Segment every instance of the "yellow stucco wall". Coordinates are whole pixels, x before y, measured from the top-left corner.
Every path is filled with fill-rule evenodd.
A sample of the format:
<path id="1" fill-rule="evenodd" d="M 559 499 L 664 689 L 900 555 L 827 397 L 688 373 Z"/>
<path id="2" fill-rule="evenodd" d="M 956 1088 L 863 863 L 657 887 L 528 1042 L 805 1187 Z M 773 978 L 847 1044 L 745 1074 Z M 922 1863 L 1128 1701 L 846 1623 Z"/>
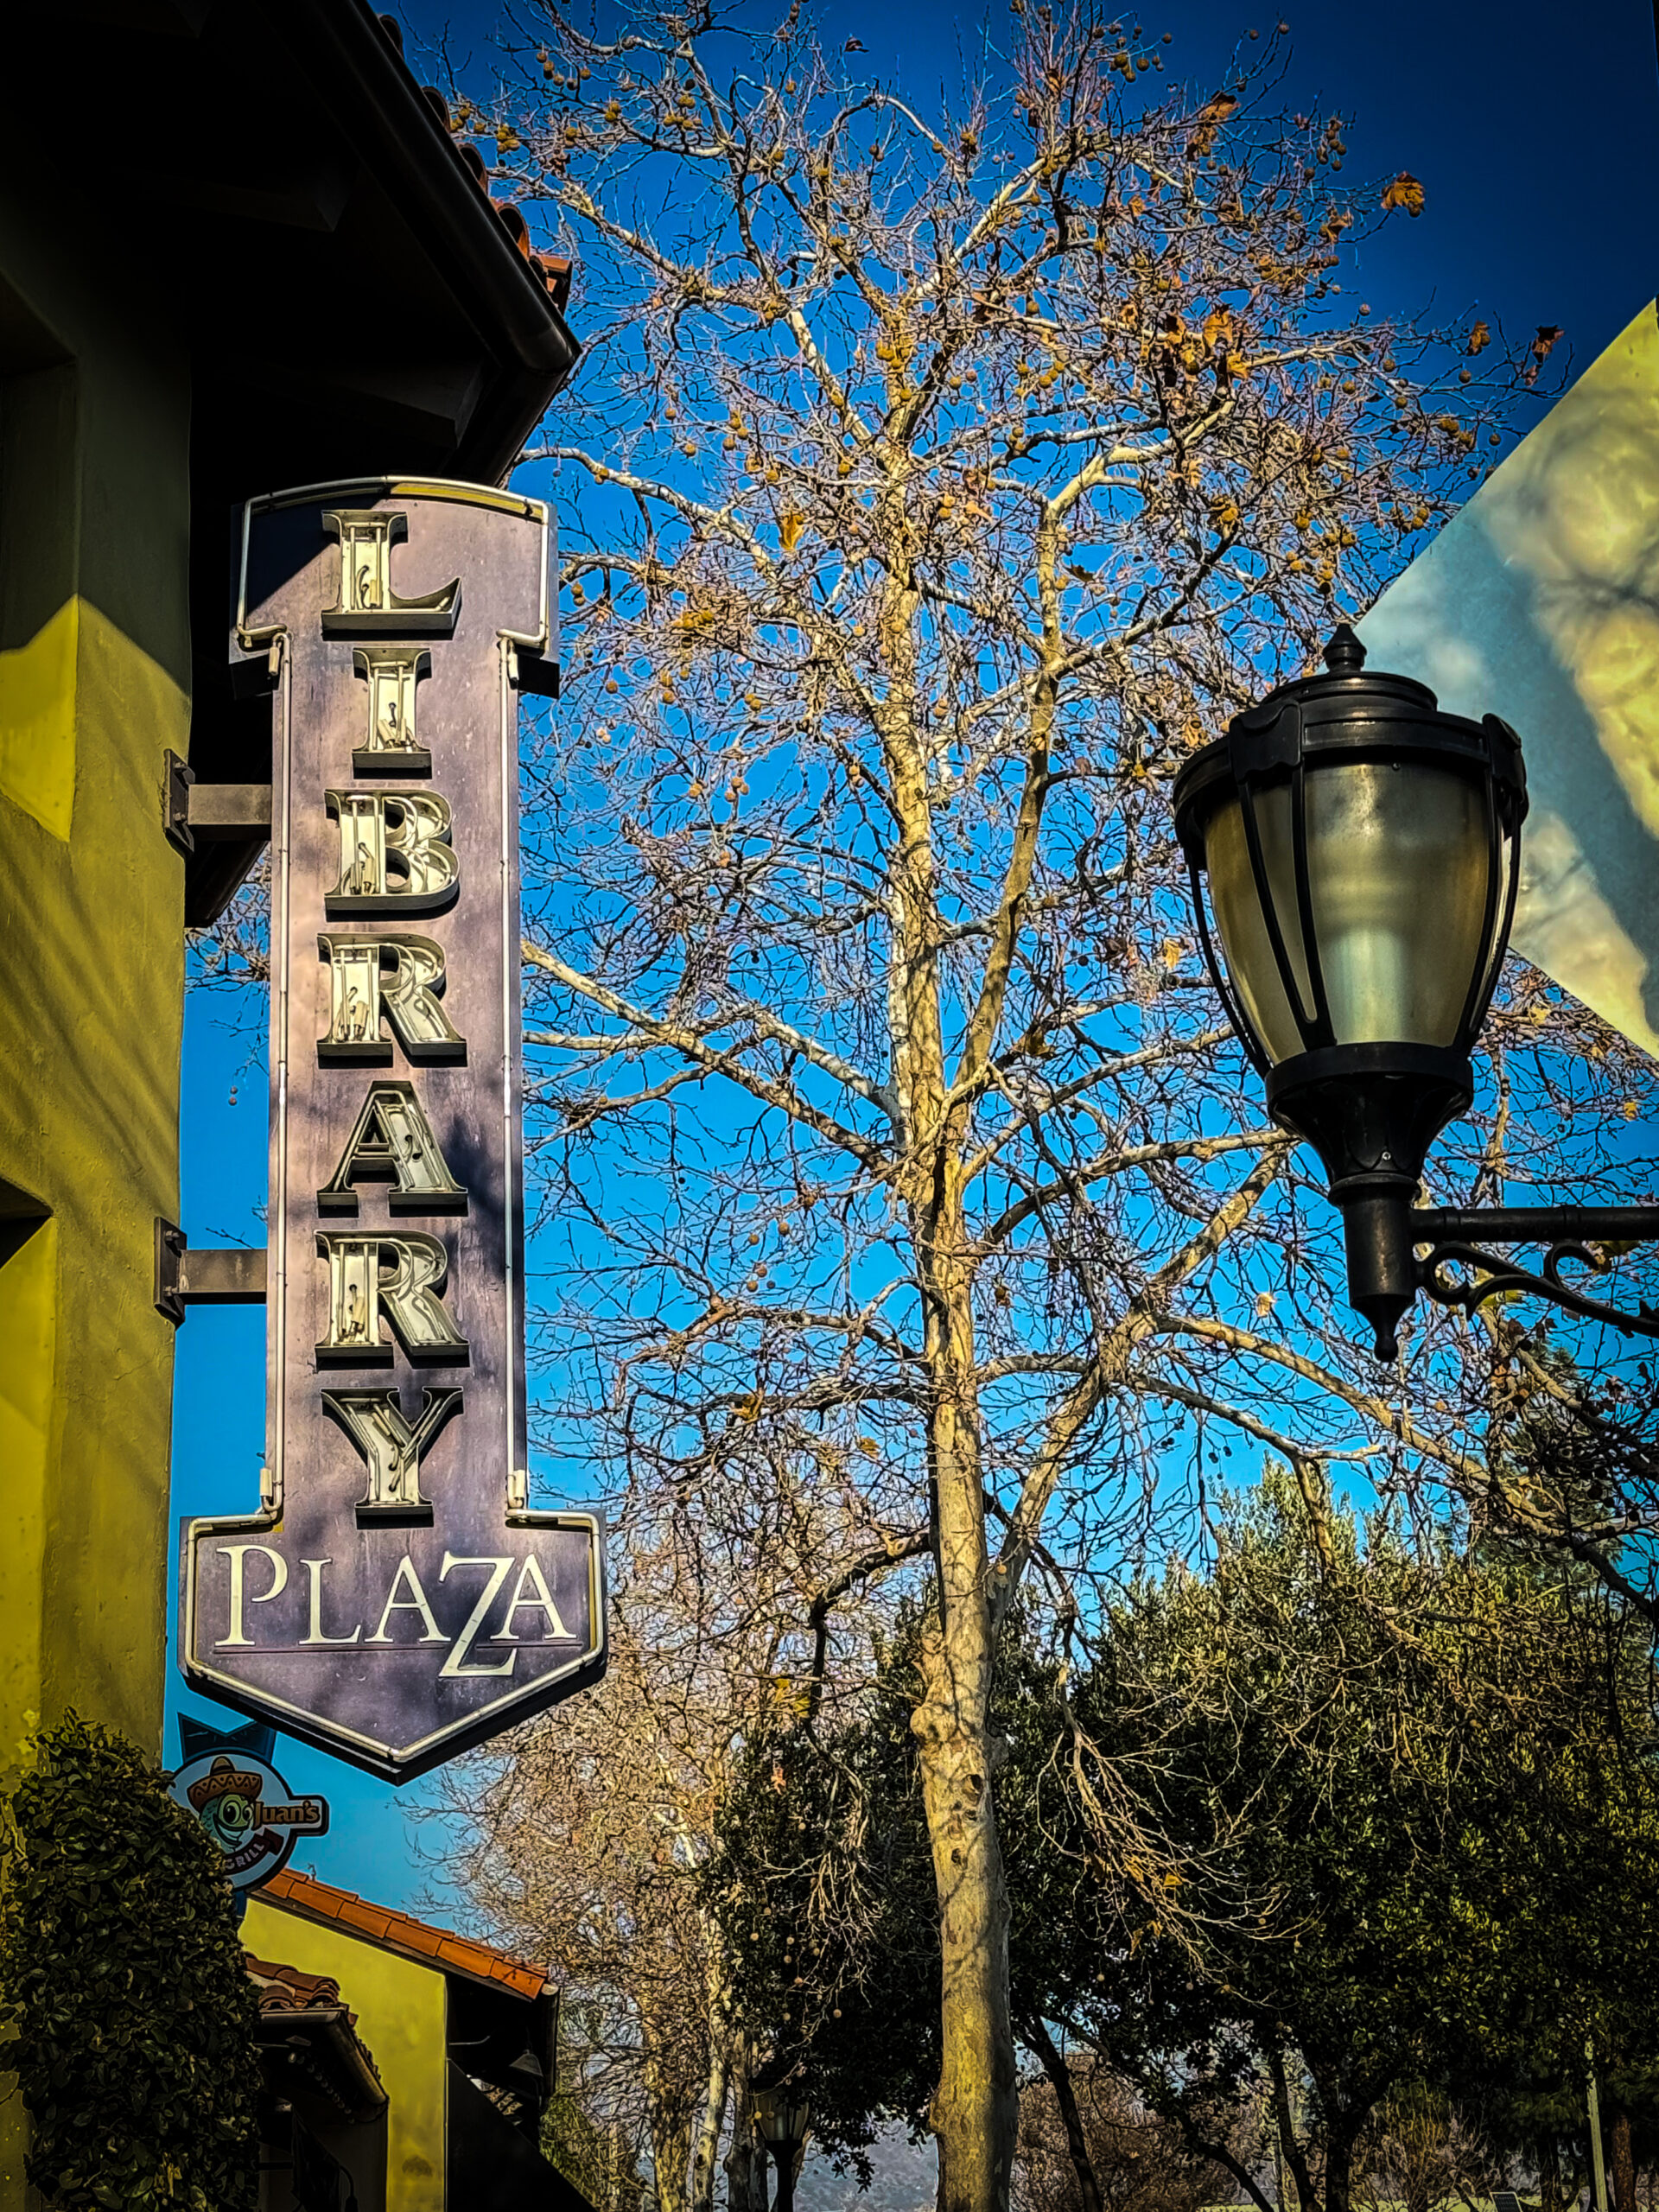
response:
<path id="1" fill-rule="evenodd" d="M 338 1980 L 344 2000 L 357 2015 L 358 2031 L 372 2054 L 390 2099 L 387 2171 L 387 2212 L 443 2212 L 445 2199 L 446 1992 L 443 1974 L 408 1961 L 338 1929 L 326 1928 L 262 1901 L 256 1894 L 250 1904 L 242 1930 L 244 1945 L 252 1956 Z"/>
<path id="2" fill-rule="evenodd" d="M 0 200 L 0 277 L 30 334 L 0 366 L 0 1178 L 48 1209 L 54 1232 L 37 1231 L 0 1270 L 0 1403 L 10 1554 L 0 1618 L 0 1746 L 9 1759 L 28 1713 L 50 1720 L 72 1703 L 160 1756 L 165 1661 L 166 1547 L 173 1331 L 153 1309 L 153 1222 L 176 1214 L 183 957 L 181 862 L 161 831 L 166 751 L 188 751 L 188 369 L 137 303 L 115 296 L 101 258 L 52 233 L 48 194 L 22 207 Z"/>
<path id="3" fill-rule="evenodd" d="M 77 770 L 73 834 L 66 840 L 22 810 L 0 783 L 0 1175 L 50 1208 L 55 1236 L 35 1235 L 0 1274 L 0 1306 L 20 1308 L 3 1337 L 10 1402 L 27 1395 L 39 1408 L 7 1482 L 9 1539 L 37 1561 L 29 1587 L 19 1587 L 16 1564 L 0 1618 L 6 1742 L 15 1742 L 29 1710 L 51 1719 L 69 1705 L 118 1726 L 155 1756 L 161 1751 L 172 1331 L 153 1310 L 153 1220 L 177 1214 L 177 1114 L 182 938 L 180 864 L 157 828 L 162 750 L 182 749 L 188 705 L 177 683 L 90 604 L 79 609 L 74 728 Z M 24 1364 L 26 1344 L 51 1363 L 49 1401 L 45 1374 Z M 17 1513 L 20 1471 L 34 1510 Z"/>
<path id="4" fill-rule="evenodd" d="M 162 1752 L 173 1332 L 153 1309 L 153 1221 L 176 1217 L 183 954 L 181 863 L 160 829 L 166 750 L 188 752 L 188 373 L 154 303 L 123 296 L 107 258 L 58 230 L 53 196 L 36 189 L 26 202 L 0 196 L 0 1217 L 24 1193 L 50 1215 L 16 1250 L 0 1220 L 0 1475 L 6 1538 L 0 1548 L 0 1767 L 10 1767 L 35 1716 L 49 1722 L 69 1707 L 118 1728 L 153 1757 Z M 0 2212 L 22 2205 L 21 2112 L 15 2094 L 0 2106 Z"/>

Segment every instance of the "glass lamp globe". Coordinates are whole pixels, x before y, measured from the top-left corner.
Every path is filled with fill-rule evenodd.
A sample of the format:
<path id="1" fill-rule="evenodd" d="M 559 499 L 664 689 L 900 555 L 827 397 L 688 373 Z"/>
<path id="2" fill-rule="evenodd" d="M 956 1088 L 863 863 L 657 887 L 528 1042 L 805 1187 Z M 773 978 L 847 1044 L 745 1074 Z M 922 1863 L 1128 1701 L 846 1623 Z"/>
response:
<path id="1" fill-rule="evenodd" d="M 1269 1112 L 1319 1153 L 1348 1230 L 1351 1296 L 1390 1352 L 1411 1258 L 1405 1216 L 1433 1138 L 1473 1100 L 1470 1053 L 1491 1001 L 1512 920 L 1527 791 L 1518 738 L 1495 715 L 1478 722 L 1440 712 L 1433 691 L 1410 678 L 1366 670 L 1364 647 L 1344 624 L 1325 649 L 1325 672 L 1278 687 L 1185 765 L 1174 786 L 1175 816 L 1206 957 L 1234 1027 L 1265 1081 Z"/>

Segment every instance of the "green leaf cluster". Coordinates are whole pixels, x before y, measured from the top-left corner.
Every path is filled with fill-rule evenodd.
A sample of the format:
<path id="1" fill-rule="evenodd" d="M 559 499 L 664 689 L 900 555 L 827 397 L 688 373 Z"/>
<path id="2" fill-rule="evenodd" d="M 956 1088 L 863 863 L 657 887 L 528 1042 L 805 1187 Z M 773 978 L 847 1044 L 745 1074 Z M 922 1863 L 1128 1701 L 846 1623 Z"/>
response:
<path id="1" fill-rule="evenodd" d="M 1193 1855 L 1205 1903 L 1218 1909 L 1226 1886 L 1266 1914 L 1264 1994 L 1297 1985 L 1291 1962 L 1310 1959 L 1309 1990 L 1325 1991 L 1352 2046 L 1351 1997 L 1392 1987 L 1425 2034 L 1424 2000 L 1461 2048 L 1471 2029 L 1497 2034 L 1527 2005 L 1564 2012 L 1563 2032 L 1580 2038 L 1596 2002 L 1628 1974 L 1631 1946 L 1651 1955 L 1659 1921 L 1630 1910 L 1650 1892 L 1659 1841 L 1643 1629 L 1547 1572 L 1457 1552 L 1444 1536 L 1404 1539 L 1391 1524 L 1323 1508 L 1315 1537 L 1286 1481 L 1271 1479 L 1224 1532 L 1211 1575 L 1169 1574 L 1115 1618 L 1103 1661 L 1081 1685 L 1080 1710 L 1105 1755 L 1158 1755 L 1154 1802 Z M 1242 1965 L 1249 1921 L 1232 1917 Z"/>
<path id="2" fill-rule="evenodd" d="M 170 1800 L 162 1771 L 118 1733 L 71 1714 L 37 1738 L 35 1765 L 10 1796 L 0 1830 L 0 2021 L 33 2130 L 27 2177 L 54 2212 L 120 2207 L 124 2212 L 252 2212 L 257 2198 L 257 2009 L 218 1853 L 199 1827 Z"/>
<path id="3" fill-rule="evenodd" d="M 803 2057 L 810 2066 L 813 2134 L 821 2145 L 868 2177 L 868 2151 L 882 2120 L 900 2120 L 919 2135 L 939 2067 L 940 1966 L 933 1879 L 910 1714 L 918 1690 L 915 1662 L 922 1613 L 906 1607 L 893 1642 L 885 1645 L 866 1710 L 835 1726 L 814 1716 L 756 1733 L 717 1821 L 714 1848 L 699 1877 L 706 1904 L 720 1927 L 730 1963 L 734 2019 L 768 2069 L 785 2073 Z"/>
<path id="4" fill-rule="evenodd" d="M 1045 2065 L 1054 2033 L 1114 2069 L 1211 2157 L 1258 2120 L 1274 2087 L 1306 2202 L 1348 2203 L 1375 2113 L 1423 2087 L 1527 2155 L 1581 2115 L 1585 2037 L 1592 2036 L 1608 2087 L 1639 2115 L 1659 2050 L 1648 1999 L 1659 1969 L 1659 1770 L 1646 1626 L 1554 1566 L 1336 1506 L 1305 1471 L 1277 1471 L 1224 1510 L 1205 1571 L 1178 1562 L 1134 1584 L 1091 1635 L 1091 1662 L 1068 1672 L 1017 1618 L 1001 1656 L 992 1726 L 1006 1754 L 995 1786 L 1007 1881 L 1011 1995 L 1018 2032 Z M 816 1717 L 757 1741 L 721 1819 L 705 1879 L 734 1966 L 744 2026 L 808 2076 L 821 2141 L 850 2152 L 875 2114 L 922 2120 L 937 2062 L 938 1910 L 909 1724 L 918 1614 L 884 1652 L 878 1685 L 861 1714 L 826 1729 Z"/>
<path id="5" fill-rule="evenodd" d="M 1381 2101 L 1414 2082 L 1491 2107 L 1496 2093 L 1581 2091 L 1586 2033 L 1605 2051 L 1634 2036 L 1659 1959 L 1659 1824 L 1644 1630 L 1550 1572 L 1456 1550 L 1443 1533 L 1408 1539 L 1382 1516 L 1363 1525 L 1275 1475 L 1224 1526 L 1211 1573 L 1173 1570 L 1131 1592 L 1072 1705 L 1104 1768 L 1133 1775 L 1147 1827 L 1166 1838 L 1180 1869 L 1171 1902 L 1080 1915 L 1049 1977 L 1057 2017 L 1171 2108 L 1258 2095 L 1264 2073 L 1308 2080 L 1329 2203 L 1341 2203 L 1362 2130 Z"/>

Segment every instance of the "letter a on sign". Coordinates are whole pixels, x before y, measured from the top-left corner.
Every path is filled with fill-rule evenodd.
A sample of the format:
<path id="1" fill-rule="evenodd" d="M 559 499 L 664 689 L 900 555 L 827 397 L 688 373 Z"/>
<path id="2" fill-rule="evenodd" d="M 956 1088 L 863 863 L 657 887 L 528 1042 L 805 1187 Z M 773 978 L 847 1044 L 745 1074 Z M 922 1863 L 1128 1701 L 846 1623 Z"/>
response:
<path id="1" fill-rule="evenodd" d="M 593 1681 L 606 1662 L 603 1530 L 595 1514 L 531 1505 L 524 1381 L 518 823 L 518 656 L 550 656 L 549 515 L 541 503 L 492 489 L 397 480 L 270 495 L 245 508 L 232 657 L 279 669 L 273 756 L 268 1437 L 261 1510 L 187 1522 L 182 1541 L 181 1665 L 193 1687 L 393 1781 L 416 1775 Z"/>

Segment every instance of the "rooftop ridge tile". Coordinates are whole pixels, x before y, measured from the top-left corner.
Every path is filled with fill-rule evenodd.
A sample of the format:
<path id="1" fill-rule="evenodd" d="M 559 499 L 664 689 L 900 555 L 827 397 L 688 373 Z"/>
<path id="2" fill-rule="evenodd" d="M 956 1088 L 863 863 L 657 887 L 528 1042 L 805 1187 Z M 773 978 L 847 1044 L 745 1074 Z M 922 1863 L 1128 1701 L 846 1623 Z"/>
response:
<path id="1" fill-rule="evenodd" d="M 265 1902 L 296 1916 L 340 1929 L 419 1964 L 447 1967 L 477 1981 L 505 1988 L 527 1999 L 541 1996 L 550 1979 L 544 1970 L 474 1939 L 440 1929 L 288 1868 L 274 1875 L 257 1894 Z"/>

